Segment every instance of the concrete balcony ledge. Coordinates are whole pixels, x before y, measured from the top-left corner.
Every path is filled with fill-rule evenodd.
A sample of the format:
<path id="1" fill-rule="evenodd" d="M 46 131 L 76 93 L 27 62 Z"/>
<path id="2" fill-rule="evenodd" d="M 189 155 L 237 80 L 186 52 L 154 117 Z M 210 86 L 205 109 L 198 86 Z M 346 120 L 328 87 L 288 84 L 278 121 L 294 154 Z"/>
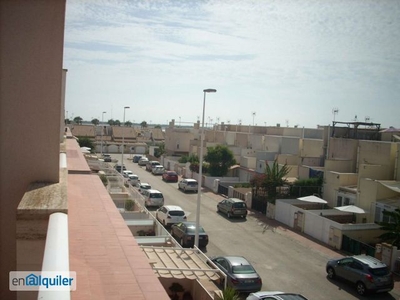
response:
<path id="1" fill-rule="evenodd" d="M 67 170 L 65 169 L 60 170 L 60 183 L 47 183 L 43 182 L 39 183 L 33 183 L 29 186 L 22 199 L 17 209 L 17 239 L 44 239 L 46 236 L 49 216 L 53 213 L 57 212 L 68 213 L 68 205 L 66 179 L 67 174 Z"/>

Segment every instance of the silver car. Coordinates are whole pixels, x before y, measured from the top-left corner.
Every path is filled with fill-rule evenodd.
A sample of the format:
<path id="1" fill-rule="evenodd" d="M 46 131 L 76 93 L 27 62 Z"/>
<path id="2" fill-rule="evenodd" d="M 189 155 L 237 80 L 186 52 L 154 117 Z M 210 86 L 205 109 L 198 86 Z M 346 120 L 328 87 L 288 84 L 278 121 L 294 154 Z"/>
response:
<path id="1" fill-rule="evenodd" d="M 338 277 L 342 278 L 354 284 L 359 295 L 364 295 L 369 292 L 388 292 L 393 289 L 394 285 L 393 278 L 389 269 L 386 264 L 373 257 L 365 255 L 356 255 L 358 256 L 345 257 L 345 258 L 329 260 L 326 266 L 326 271 L 330 280 Z"/>
<path id="2" fill-rule="evenodd" d="M 241 256 L 220 256 L 218 257 L 211 258 L 211 261 L 223 272 L 227 275 L 227 285 L 233 288 L 239 292 L 256 292 L 261 290 L 262 284 L 262 279 L 253 267 L 250 262 Z"/>
<path id="3" fill-rule="evenodd" d="M 179 189 L 186 193 L 187 191 L 191 191 L 196 192 L 198 191 L 198 184 L 196 180 L 194 179 L 182 179 L 178 184 L 178 189 Z"/>

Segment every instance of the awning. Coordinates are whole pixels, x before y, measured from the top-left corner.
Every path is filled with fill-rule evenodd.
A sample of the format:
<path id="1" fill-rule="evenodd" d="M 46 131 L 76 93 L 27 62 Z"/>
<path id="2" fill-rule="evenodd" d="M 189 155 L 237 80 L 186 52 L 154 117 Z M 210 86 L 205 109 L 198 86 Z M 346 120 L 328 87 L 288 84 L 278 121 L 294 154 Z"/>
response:
<path id="1" fill-rule="evenodd" d="M 379 181 L 381 184 L 390 189 L 398 193 L 400 193 L 400 181 Z"/>
<path id="2" fill-rule="evenodd" d="M 141 246 L 142 250 L 148 258 L 151 265 L 154 271 L 159 277 L 168 278 L 185 279 L 183 278 L 192 279 L 197 279 L 201 280 L 206 279 L 213 281 L 224 278 L 224 274 L 218 269 L 213 268 L 206 263 L 207 257 L 196 249 L 177 248 L 165 247 Z"/>
<path id="3" fill-rule="evenodd" d="M 353 205 L 347 205 L 349 206 L 345 206 L 335 207 L 333 208 L 341 211 L 353 213 L 362 214 L 368 213 L 368 212 L 361 208 Z"/>
<path id="4" fill-rule="evenodd" d="M 324 204 L 328 203 L 328 202 L 316 196 L 312 195 L 310 196 L 309 196 L 297 198 L 299 200 L 312 203 L 319 203 Z"/>

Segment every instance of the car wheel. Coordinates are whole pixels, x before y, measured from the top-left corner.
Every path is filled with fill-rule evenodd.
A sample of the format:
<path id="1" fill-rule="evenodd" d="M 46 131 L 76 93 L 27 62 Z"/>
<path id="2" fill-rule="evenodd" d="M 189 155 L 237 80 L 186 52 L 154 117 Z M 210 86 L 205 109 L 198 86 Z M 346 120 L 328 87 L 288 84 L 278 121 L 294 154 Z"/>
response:
<path id="1" fill-rule="evenodd" d="M 334 269 L 331 267 L 330 266 L 327 270 L 328 276 L 328 278 L 333 279 L 334 279 L 336 275 Z"/>
<path id="2" fill-rule="evenodd" d="M 217 207 L 217 212 L 220 213 L 221 211 L 218 205 Z"/>
<path id="3" fill-rule="evenodd" d="M 166 223 L 165 225 L 165 220 L 163 220 L 162 223 L 165 228 Z"/>
<path id="4" fill-rule="evenodd" d="M 180 244 L 183 248 L 184 246 L 184 242 L 182 237 L 180 240 Z"/>
<path id="5" fill-rule="evenodd" d="M 356 289 L 358 294 L 362 296 L 366 294 L 367 292 L 365 285 L 361 282 L 357 282 L 356 285 Z"/>
<path id="6" fill-rule="evenodd" d="M 184 191 L 185 194 L 186 192 L 186 188 L 185 187 L 183 191 Z"/>
<path id="7" fill-rule="evenodd" d="M 227 212 L 227 217 L 230 218 L 231 218 L 231 213 L 229 212 Z"/>

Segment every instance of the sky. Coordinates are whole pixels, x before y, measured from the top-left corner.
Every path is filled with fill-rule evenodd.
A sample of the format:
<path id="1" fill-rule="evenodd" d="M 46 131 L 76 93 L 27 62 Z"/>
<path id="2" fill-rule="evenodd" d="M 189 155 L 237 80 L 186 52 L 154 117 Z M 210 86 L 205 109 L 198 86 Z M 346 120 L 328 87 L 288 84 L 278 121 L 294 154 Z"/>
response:
<path id="1" fill-rule="evenodd" d="M 67 0 L 63 67 L 67 70 L 66 101 L 66 116 L 71 119 L 78 116 L 89 121 L 95 118 L 106 121 L 110 119 L 123 121 L 125 111 L 125 120 L 136 123 L 165 124 L 173 119 L 177 125 L 190 125 L 202 119 L 204 96 L 205 100 L 204 124 L 222 123 L 265 126 L 281 126 L 315 128 L 319 125 L 330 125 L 332 121 L 351 122 L 355 121 L 379 123 L 383 129 L 390 126 L 400 127 L 400 0 L 394 0 L 208 0 Z M 216 93 L 203 93 L 208 88 L 217 89 Z"/>

